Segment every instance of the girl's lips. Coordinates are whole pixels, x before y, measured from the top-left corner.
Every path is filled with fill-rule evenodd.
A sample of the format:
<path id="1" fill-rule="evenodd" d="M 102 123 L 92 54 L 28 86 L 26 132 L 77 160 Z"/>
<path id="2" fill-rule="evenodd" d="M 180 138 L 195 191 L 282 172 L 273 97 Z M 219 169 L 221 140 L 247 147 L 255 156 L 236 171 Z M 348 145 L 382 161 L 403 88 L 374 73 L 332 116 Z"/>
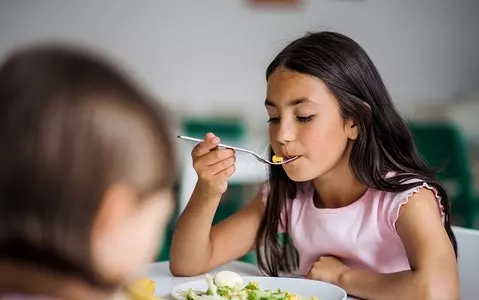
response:
<path id="1" fill-rule="evenodd" d="M 297 160 L 303 156 L 299 155 L 293 155 L 291 156 L 285 156 L 284 159 L 287 160 L 294 158 L 295 158 L 292 162 L 296 161 Z"/>

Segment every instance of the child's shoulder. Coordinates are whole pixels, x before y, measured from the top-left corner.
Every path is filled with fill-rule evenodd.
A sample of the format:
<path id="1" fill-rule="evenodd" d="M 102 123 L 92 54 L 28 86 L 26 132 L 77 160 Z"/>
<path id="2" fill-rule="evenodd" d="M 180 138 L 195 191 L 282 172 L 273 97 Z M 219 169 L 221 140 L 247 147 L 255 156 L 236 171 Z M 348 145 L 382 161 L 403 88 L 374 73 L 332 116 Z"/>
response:
<path id="1" fill-rule="evenodd" d="M 413 176 L 407 176 L 408 179 L 406 179 L 400 182 L 406 187 L 403 189 L 398 189 L 398 191 L 390 191 L 374 190 L 372 194 L 373 196 L 373 203 L 377 205 L 378 209 L 384 216 L 384 221 L 394 230 L 396 222 L 399 217 L 399 213 L 403 205 L 407 204 L 412 196 L 419 193 L 422 190 L 427 190 L 431 192 L 431 196 L 434 196 L 436 200 L 439 214 L 444 223 L 444 205 L 443 207 L 441 196 L 436 188 L 429 183 Z M 388 178 L 401 175 L 393 174 L 388 174 Z M 400 177 L 404 179 L 404 176 Z"/>

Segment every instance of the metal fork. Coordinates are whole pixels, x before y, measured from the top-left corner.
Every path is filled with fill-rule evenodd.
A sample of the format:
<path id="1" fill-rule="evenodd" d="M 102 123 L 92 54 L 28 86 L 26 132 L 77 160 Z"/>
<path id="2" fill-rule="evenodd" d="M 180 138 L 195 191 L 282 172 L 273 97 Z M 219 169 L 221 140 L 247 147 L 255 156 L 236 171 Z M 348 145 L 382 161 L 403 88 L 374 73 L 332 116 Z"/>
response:
<path id="1" fill-rule="evenodd" d="M 266 159 L 265 159 L 258 154 L 253 151 L 229 145 L 223 144 L 218 144 L 218 147 L 226 148 L 235 150 L 251 154 L 252 155 L 259 161 L 266 164 L 275 165 L 280 165 L 288 163 L 297 159 L 300 156 L 297 156 L 284 160 L 280 162 L 273 162 Z M 203 140 L 201 139 L 185 136 L 178 135 L 177 138 L 190 141 L 197 142 L 203 142 Z"/>

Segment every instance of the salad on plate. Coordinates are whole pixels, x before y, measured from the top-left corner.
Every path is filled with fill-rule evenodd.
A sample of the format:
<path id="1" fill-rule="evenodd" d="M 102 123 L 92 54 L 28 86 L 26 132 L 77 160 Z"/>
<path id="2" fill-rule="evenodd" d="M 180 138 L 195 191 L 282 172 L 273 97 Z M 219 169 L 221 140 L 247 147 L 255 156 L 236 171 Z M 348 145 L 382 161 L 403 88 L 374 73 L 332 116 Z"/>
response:
<path id="1" fill-rule="evenodd" d="M 206 291 L 197 291 L 192 289 L 180 292 L 180 295 L 186 300 L 321 300 L 317 297 L 313 297 L 303 298 L 299 295 L 287 292 L 280 289 L 274 290 L 263 289 L 255 282 L 249 282 L 246 284 L 243 283 L 243 278 L 237 273 L 229 271 L 221 271 L 214 276 L 214 278 L 207 274 L 205 279 L 208 287 Z"/>

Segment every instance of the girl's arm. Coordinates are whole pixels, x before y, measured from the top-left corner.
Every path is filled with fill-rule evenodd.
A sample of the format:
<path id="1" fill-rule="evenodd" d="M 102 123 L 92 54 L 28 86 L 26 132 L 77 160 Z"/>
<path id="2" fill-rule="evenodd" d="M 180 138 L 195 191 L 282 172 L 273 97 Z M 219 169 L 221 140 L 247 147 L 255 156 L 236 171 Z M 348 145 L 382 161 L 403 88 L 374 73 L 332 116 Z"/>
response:
<path id="1" fill-rule="evenodd" d="M 220 199 L 202 195 L 201 188 L 197 186 L 187 206 L 176 224 L 172 243 L 170 263 L 170 272 L 176 276 L 195 276 L 209 271 L 223 264 L 243 256 L 254 247 L 256 235 L 264 212 L 264 205 L 260 192 L 241 210 L 218 224 L 212 226 L 213 218 Z"/>
<path id="2" fill-rule="evenodd" d="M 351 295 L 365 299 L 378 300 L 396 299 L 451 300 L 459 299 L 459 289 L 457 263 L 452 245 L 443 226 L 438 211 L 437 202 L 432 192 L 423 188 L 420 192 L 411 196 L 408 202 L 401 207 L 396 225 L 397 232 L 402 241 L 412 270 L 388 274 L 381 274 L 355 269 L 349 269 L 340 277 L 339 284 Z"/>

